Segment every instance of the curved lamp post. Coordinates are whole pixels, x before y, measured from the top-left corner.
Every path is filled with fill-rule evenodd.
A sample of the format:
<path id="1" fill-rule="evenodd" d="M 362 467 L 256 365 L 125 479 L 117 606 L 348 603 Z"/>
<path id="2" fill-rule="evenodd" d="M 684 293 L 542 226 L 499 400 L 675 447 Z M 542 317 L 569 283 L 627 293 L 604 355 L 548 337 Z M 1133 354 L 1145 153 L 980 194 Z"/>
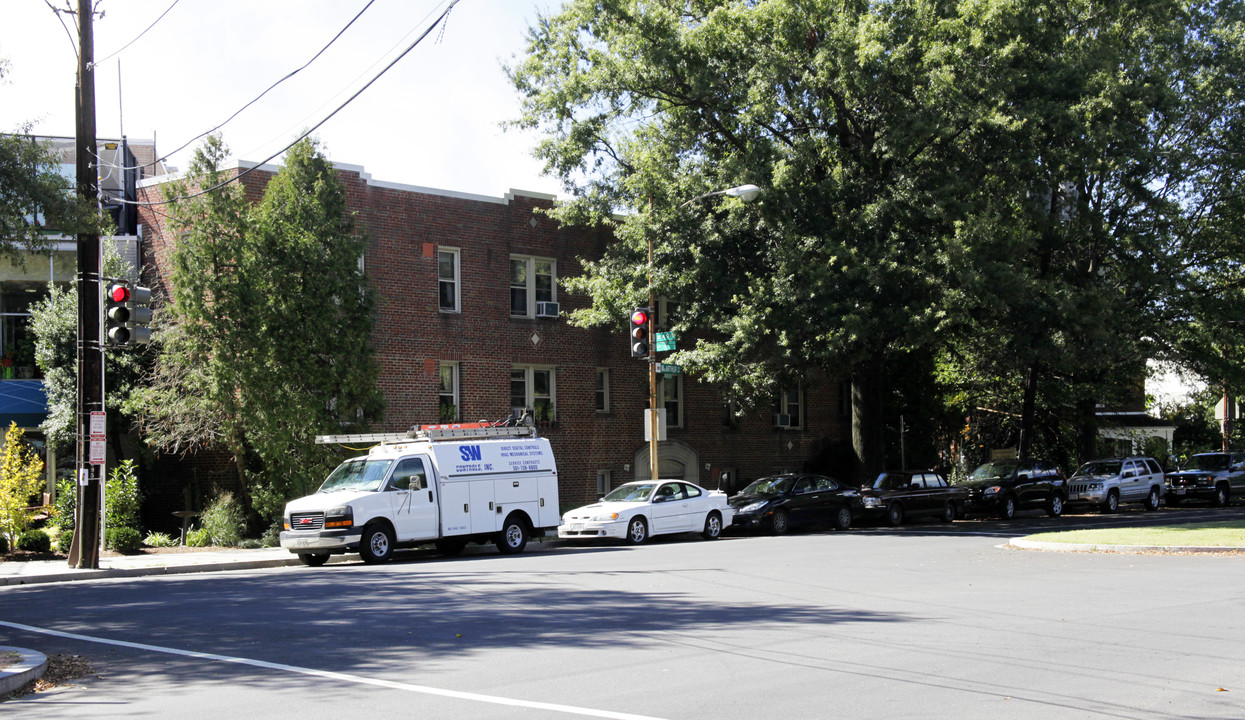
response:
<path id="1" fill-rule="evenodd" d="M 650 446 L 650 480 L 656 481 L 659 477 L 658 468 L 658 444 L 659 434 L 657 424 L 657 409 L 656 372 L 657 362 L 656 358 L 655 325 L 654 315 L 655 301 L 652 282 L 653 274 L 653 241 L 650 233 L 648 243 L 649 325 L 649 359 L 650 413 L 649 424 Z M 746 184 L 726 189 L 710 192 L 692 198 L 678 206 L 683 208 L 697 201 L 714 196 L 724 195 L 738 198 L 746 203 L 754 200 L 762 191 L 760 187 L 752 184 Z"/>

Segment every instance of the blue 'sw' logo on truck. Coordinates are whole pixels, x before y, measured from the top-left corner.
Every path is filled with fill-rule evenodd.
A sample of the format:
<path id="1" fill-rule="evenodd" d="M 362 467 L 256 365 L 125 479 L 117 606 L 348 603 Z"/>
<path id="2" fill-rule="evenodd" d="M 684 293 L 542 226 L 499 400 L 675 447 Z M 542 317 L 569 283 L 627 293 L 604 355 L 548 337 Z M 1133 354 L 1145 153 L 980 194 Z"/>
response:
<path id="1" fill-rule="evenodd" d="M 479 445 L 463 445 L 459 447 L 461 459 L 466 462 L 476 461 L 480 461 L 482 457 L 481 449 Z"/>

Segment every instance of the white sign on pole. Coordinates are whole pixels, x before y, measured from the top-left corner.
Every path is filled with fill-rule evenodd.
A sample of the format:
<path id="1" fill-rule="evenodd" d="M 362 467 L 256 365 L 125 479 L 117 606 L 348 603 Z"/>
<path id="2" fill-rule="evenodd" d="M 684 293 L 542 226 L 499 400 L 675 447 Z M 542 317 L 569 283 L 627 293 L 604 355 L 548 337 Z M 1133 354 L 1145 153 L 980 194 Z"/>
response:
<path id="1" fill-rule="evenodd" d="M 89 430 L 89 434 L 92 439 L 100 439 L 104 438 L 106 431 L 106 412 L 100 411 L 92 411 L 90 415 Z"/>
<path id="2" fill-rule="evenodd" d="M 106 441 L 93 439 L 89 441 L 89 463 L 93 465 L 102 465 L 105 463 L 106 451 Z"/>
<path id="3" fill-rule="evenodd" d="M 667 435 L 666 408 L 657 408 L 658 441 L 663 441 L 667 440 Z M 652 439 L 651 426 L 652 409 L 646 409 L 643 411 L 644 423 L 644 438 L 647 442 Z"/>

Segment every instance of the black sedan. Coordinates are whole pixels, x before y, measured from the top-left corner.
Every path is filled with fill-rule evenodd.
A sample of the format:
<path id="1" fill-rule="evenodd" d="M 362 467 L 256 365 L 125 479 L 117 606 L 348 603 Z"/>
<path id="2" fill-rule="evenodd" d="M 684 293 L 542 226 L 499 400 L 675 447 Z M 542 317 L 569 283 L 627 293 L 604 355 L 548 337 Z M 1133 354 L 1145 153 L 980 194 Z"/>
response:
<path id="1" fill-rule="evenodd" d="M 951 522 L 961 515 L 969 493 L 966 488 L 954 487 L 939 473 L 927 470 L 884 471 L 871 484 L 863 486 L 861 490 L 863 511 L 867 516 L 885 519 L 890 526 L 900 526 L 906 519 L 922 516 L 935 517 L 944 522 Z"/>
<path id="2" fill-rule="evenodd" d="M 728 500 L 735 513 L 732 527 L 741 528 L 763 529 L 777 535 L 783 534 L 796 525 L 830 522 L 837 530 L 850 528 L 854 514 L 860 509 L 858 491 L 826 476 L 807 474 L 789 474 L 759 478 Z"/>

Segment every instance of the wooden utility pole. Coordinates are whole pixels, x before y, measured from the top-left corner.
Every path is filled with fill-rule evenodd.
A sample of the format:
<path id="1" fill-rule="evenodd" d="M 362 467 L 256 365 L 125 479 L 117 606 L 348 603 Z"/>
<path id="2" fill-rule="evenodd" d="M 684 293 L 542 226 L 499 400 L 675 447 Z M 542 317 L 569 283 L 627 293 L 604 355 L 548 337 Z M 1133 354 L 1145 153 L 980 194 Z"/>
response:
<path id="1" fill-rule="evenodd" d="M 100 524 L 102 500 L 103 466 L 89 463 L 89 421 L 91 411 L 104 411 L 100 326 L 101 322 L 99 280 L 101 253 L 100 237 L 95 231 L 79 232 L 77 239 L 77 287 L 78 309 L 76 440 L 75 472 L 77 491 L 75 532 L 69 558 L 70 566 L 82 569 L 99 568 Z M 91 0 L 78 0 L 79 60 L 75 100 L 76 120 L 76 180 L 79 195 L 88 206 L 97 206 L 98 172 L 93 64 L 93 13 Z"/>

